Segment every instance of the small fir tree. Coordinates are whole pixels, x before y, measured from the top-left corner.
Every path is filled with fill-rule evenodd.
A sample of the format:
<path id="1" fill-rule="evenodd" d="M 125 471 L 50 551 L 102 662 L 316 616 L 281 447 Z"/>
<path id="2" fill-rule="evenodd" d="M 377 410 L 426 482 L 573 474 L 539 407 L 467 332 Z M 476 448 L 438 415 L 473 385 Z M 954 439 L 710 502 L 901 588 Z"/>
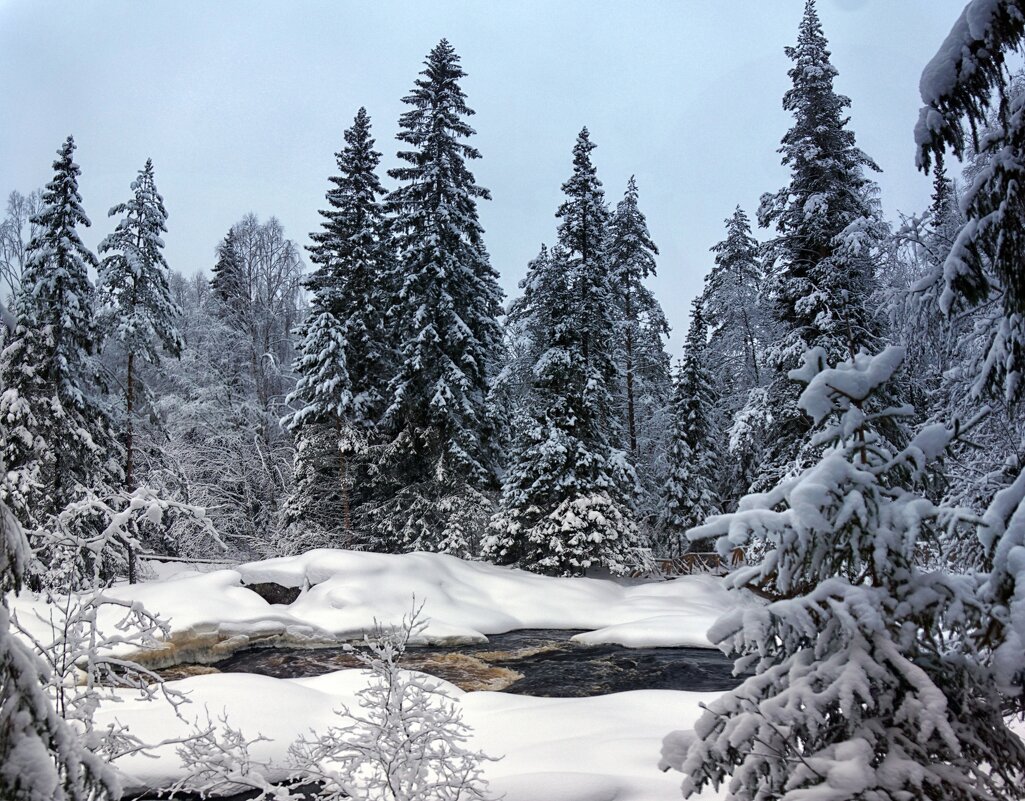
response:
<path id="1" fill-rule="evenodd" d="M 791 801 L 811 796 L 828 800 L 925 798 L 977 800 L 1007 797 L 1025 771 L 1025 746 L 1005 723 L 995 684 L 970 636 L 988 617 L 977 599 L 975 579 L 922 568 L 922 555 L 950 528 L 964 521 L 964 512 L 935 505 L 915 489 L 927 465 L 937 459 L 957 436 L 958 426 L 926 425 L 899 451 L 865 422 L 881 415 L 904 421 L 912 411 L 891 407 L 884 388 L 901 364 L 903 349 L 891 346 L 875 356 L 862 353 L 834 368 L 827 367 L 824 348 L 812 349 L 791 377 L 806 385 L 798 404 L 815 425 L 814 440 L 826 449 L 818 462 L 767 492 L 743 498 L 737 513 L 721 516 L 690 532 L 690 538 L 719 537 L 720 554 L 759 538 L 768 545 L 763 563 L 734 571 L 726 581 L 733 589 L 754 588 L 771 599 L 767 605 L 740 607 L 720 618 L 709 633 L 722 650 L 737 655 L 737 672 L 754 671 L 741 686 L 710 703 L 694 728 L 682 765 L 685 797 L 726 783 L 726 797 L 732 801 L 778 798 Z"/>
<path id="2" fill-rule="evenodd" d="M 217 302 L 217 308 L 220 315 L 230 320 L 240 314 L 244 307 L 243 299 L 248 298 L 248 291 L 246 284 L 237 235 L 233 226 L 218 245 L 216 251 L 217 259 L 212 271 L 210 287 Z"/>

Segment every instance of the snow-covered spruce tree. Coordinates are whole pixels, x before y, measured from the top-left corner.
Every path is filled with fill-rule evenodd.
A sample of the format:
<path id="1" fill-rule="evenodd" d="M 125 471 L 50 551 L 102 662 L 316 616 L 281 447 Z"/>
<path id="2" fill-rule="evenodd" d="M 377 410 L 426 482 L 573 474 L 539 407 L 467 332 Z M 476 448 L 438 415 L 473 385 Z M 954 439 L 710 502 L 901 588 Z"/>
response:
<path id="1" fill-rule="evenodd" d="M 217 259 L 212 271 L 210 286 L 218 302 L 220 312 L 226 316 L 238 305 L 239 300 L 246 292 L 244 271 L 234 226 L 218 245 L 216 251 Z"/>
<path id="2" fill-rule="evenodd" d="M 947 147 L 960 159 L 971 149 L 984 157 L 962 203 L 968 219 L 943 263 L 944 290 L 940 296 L 940 309 L 948 315 L 959 302 L 971 306 L 999 300 L 1005 313 L 994 319 L 975 390 L 977 394 L 986 389 L 1001 390 L 1008 401 L 1018 400 L 1025 385 L 1025 288 L 1021 267 L 1025 254 L 1025 227 L 1022 210 L 1025 205 L 1025 93 L 1013 90 L 1006 65 L 1007 57 L 1018 54 L 1025 39 L 1025 6 L 1017 0 L 970 1 L 939 50 L 924 70 L 920 85 L 923 105 L 915 132 L 919 167 L 926 171 L 934 161 L 941 166 Z"/>
<path id="3" fill-rule="evenodd" d="M 286 402 L 295 409 L 282 421 L 296 439 L 295 480 L 284 510 L 285 524 L 316 531 L 329 544 L 354 545 L 353 513 L 364 497 L 358 491 L 367 485 L 365 468 L 360 459 L 382 413 L 392 359 L 385 322 L 389 298 L 387 281 L 393 264 L 383 208 L 378 198 L 385 193 L 376 173 L 382 155 L 373 149 L 369 114 L 360 107 L 353 124 L 344 134 L 345 146 L 336 156 L 339 174 L 332 177 L 321 231 L 312 234 L 311 256 L 318 267 L 306 282 L 313 295 L 310 314 L 302 329 L 302 338 L 295 366 L 299 381 Z"/>
<path id="4" fill-rule="evenodd" d="M 736 513 L 721 516 L 688 533 L 693 539 L 718 535 L 720 553 L 759 537 L 769 544 L 763 563 L 733 571 L 726 583 L 735 590 L 754 587 L 772 599 L 767 605 L 741 607 L 717 620 L 709 635 L 724 651 L 738 655 L 737 669 L 755 671 L 741 686 L 710 703 L 697 723 L 682 763 L 685 796 L 726 783 L 726 798 L 734 801 L 775 798 L 790 801 L 812 797 L 826 801 L 933 799 L 948 801 L 1020 797 L 1025 747 L 1006 724 L 993 680 L 970 637 L 988 615 L 976 598 L 976 579 L 921 568 L 920 553 L 946 529 L 965 522 L 960 510 L 938 507 L 914 489 L 924 469 L 954 441 L 958 426 L 926 425 L 898 452 L 865 421 L 876 415 L 906 419 L 912 410 L 890 408 L 885 386 L 899 368 L 904 350 L 890 346 L 877 355 L 860 354 L 834 368 L 827 367 L 824 348 L 811 349 L 792 377 L 806 385 L 798 406 L 813 419 L 815 441 L 826 449 L 818 462 L 766 493 L 746 496 Z"/>
<path id="5" fill-rule="evenodd" d="M 924 106 L 915 130 L 919 167 L 941 166 L 948 146 L 958 157 L 972 156 L 971 182 L 962 203 L 967 218 L 942 266 L 941 310 L 949 314 L 962 305 L 977 306 L 976 331 L 984 334 L 980 357 L 974 364 L 970 393 L 975 400 L 987 393 L 1002 394 L 1005 401 L 1020 402 L 1025 381 L 1025 287 L 1020 263 L 1025 247 L 1022 176 L 1025 165 L 1025 95 L 1020 77 L 1009 76 L 1006 61 L 1018 54 L 1025 39 L 1025 7 L 1015 0 L 981 3 L 971 0 L 941 47 L 924 71 L 920 85 Z M 1009 484 L 994 496 L 978 530 L 984 565 L 990 572 L 980 594 L 990 611 L 986 626 L 979 628 L 978 642 L 993 653 L 994 679 L 1007 701 L 1019 712 L 1025 709 L 1025 677 L 1021 657 L 1025 642 L 1025 575 L 1021 559 L 1025 542 L 1025 474 L 1019 453 L 1008 459 L 998 480 Z M 999 313 L 985 311 L 999 304 Z"/>
<path id="6" fill-rule="evenodd" d="M 702 297 L 693 299 L 685 353 L 675 384 L 672 406 L 670 441 L 667 455 L 668 469 L 661 500 L 658 531 L 660 549 L 667 554 L 679 553 L 688 547 L 683 535 L 687 530 L 702 524 L 710 516 L 720 511 L 721 504 L 716 487 L 722 436 L 716 418 L 717 394 L 707 362 L 708 356 L 707 334 Z"/>
<path id="7" fill-rule="evenodd" d="M 772 374 L 769 382 L 769 402 L 773 420 L 758 486 L 771 486 L 779 476 L 795 468 L 808 427 L 806 419 L 796 411 L 794 384 L 786 377 L 808 347 L 823 347 L 834 361 L 876 344 L 881 327 L 868 301 L 875 286 L 874 265 L 871 251 L 881 233 L 875 186 L 864 173 L 879 168 L 856 146 L 854 133 L 847 128 L 850 99 L 835 92 L 833 82 L 836 74 L 813 0 L 807 0 L 796 46 L 785 48 L 794 65 L 789 72 L 793 87 L 784 95 L 783 108 L 794 115 L 794 125 L 781 140 L 782 163 L 791 170 L 790 183 L 774 194 L 764 194 L 758 213 L 759 225 L 776 228 L 776 238 L 767 243 L 768 294 L 772 315 L 778 325 L 778 336 L 765 355 Z"/>
<path id="8" fill-rule="evenodd" d="M 709 328 L 709 338 L 704 361 L 712 376 L 718 400 L 716 408 L 723 425 L 731 425 L 739 413 L 748 406 L 751 391 L 761 387 L 768 376 L 762 359 L 767 344 L 766 321 L 759 292 L 763 277 L 758 244 L 752 235 L 749 219 L 739 205 L 725 222 L 726 238 L 713 246 L 714 265 L 705 280 L 702 309 Z M 757 455 L 764 443 L 738 438 L 738 448 L 719 474 L 724 509 L 731 508 L 753 481 Z"/>
<path id="9" fill-rule="evenodd" d="M 487 401 L 489 382 L 497 366 L 501 345 L 501 291 L 484 245 L 476 201 L 490 197 L 487 190 L 477 185 L 466 163 L 481 156 L 466 140 L 475 133 L 465 120 L 472 114 L 458 81 L 465 76 L 453 47 L 443 39 L 427 56 L 425 69 L 404 101 L 410 108 L 400 118 L 398 139 L 411 147 L 397 154 L 407 164 L 388 172 L 401 184 L 389 197 L 397 250 L 396 286 L 390 315 L 397 345 L 397 370 L 390 383 L 387 408 L 383 420 L 388 436 L 376 481 L 377 507 L 373 512 L 377 535 L 385 548 L 396 550 L 423 549 L 465 554 L 474 552 L 494 505 L 488 494 L 496 488 L 497 447 Z"/>
<path id="10" fill-rule="evenodd" d="M 158 363 L 160 347 L 177 358 L 184 344 L 177 325 L 182 312 L 170 296 L 168 266 L 162 252 L 164 245 L 161 235 L 166 232 L 167 211 L 156 188 L 152 161 L 148 159 L 132 185 L 133 199 L 112 207 L 108 216 L 123 215 L 114 232 L 103 240 L 99 247 L 100 253 L 109 253 L 99 267 L 98 290 L 102 306 L 99 322 L 102 330 L 122 347 L 125 355 L 124 484 L 129 493 L 136 487 L 135 467 L 134 425 L 136 388 L 139 377 L 137 359 L 145 363 Z M 128 577 L 131 584 L 136 582 L 136 562 L 134 552 L 128 549 Z"/>
<path id="11" fill-rule="evenodd" d="M 651 238 L 645 217 L 639 207 L 639 195 L 635 179 L 631 175 L 625 193 L 610 221 L 608 256 L 616 278 L 622 330 L 619 363 L 622 376 L 628 451 L 637 473 L 642 491 L 639 509 L 642 518 L 655 516 L 659 492 L 664 479 L 662 458 L 664 454 L 666 421 L 665 411 L 672 393 L 669 359 L 664 347 L 664 337 L 668 336 L 669 327 L 660 304 L 644 281 L 655 274 L 658 250 Z"/>
<path id="12" fill-rule="evenodd" d="M 97 400 L 97 374 L 94 359 L 99 334 L 94 316 L 94 289 L 87 270 L 99 267 L 95 256 L 83 245 L 76 227 L 89 225 L 78 190 L 79 166 L 73 162 L 74 140 L 68 136 L 54 163 L 55 176 L 43 192 L 43 210 L 33 219 L 37 232 L 29 244 L 16 311 L 17 325 L 0 355 L 0 416 L 6 428 L 1 454 L 9 469 L 0 487 L 0 500 L 5 501 L 25 528 L 30 530 L 78 496 L 82 487 L 96 488 L 115 480 L 120 470 L 111 460 L 117 451 L 107 412 Z"/>
<path id="13" fill-rule="evenodd" d="M 709 338 L 707 349 L 716 366 L 716 378 L 720 388 L 735 398 L 733 407 L 739 407 L 748 389 L 762 384 L 762 350 L 765 345 L 759 289 L 763 276 L 759 255 L 759 246 L 752 234 L 749 218 L 738 205 L 732 215 L 725 220 L 726 237 L 710 249 L 715 254 L 714 266 L 706 277 L 703 295 L 703 311 L 709 322 Z"/>
<path id="14" fill-rule="evenodd" d="M 492 533 L 485 543 L 485 557 L 553 575 L 576 575 L 593 566 L 604 566 L 615 572 L 624 572 L 633 564 L 638 540 L 633 510 L 637 482 L 625 453 L 618 448 L 623 427 L 612 396 L 619 377 L 616 361 L 617 344 L 608 334 L 615 329 L 617 284 L 608 267 L 605 228 L 609 219 L 602 189 L 589 155 L 594 148 L 585 127 L 574 146 L 574 175 L 562 186 L 567 198 L 559 209 L 559 245 L 550 254 L 544 251 L 532 262 L 523 283 L 524 294 L 510 308 L 511 325 L 524 327 L 530 339 L 531 384 L 521 413 L 516 421 L 509 467 L 503 485 L 501 506 L 492 523 Z"/>
<path id="15" fill-rule="evenodd" d="M 627 405 L 626 421 L 630 452 L 636 461 L 641 457 L 638 439 L 638 419 L 649 417 L 650 409 L 637 409 L 640 399 L 652 395 L 652 390 L 646 387 L 647 383 L 660 383 L 655 392 L 664 392 L 669 381 L 666 359 L 656 357 L 651 364 L 653 354 L 664 354 L 662 337 L 668 336 L 669 327 L 659 303 L 643 281 L 656 273 L 657 248 L 651 239 L 645 217 L 639 207 L 639 194 L 635 178 L 631 175 L 625 193 L 610 221 L 610 239 L 608 257 L 615 276 L 623 318 L 623 354 L 622 359 Z"/>
<path id="16" fill-rule="evenodd" d="M 20 526 L 0 500 L 0 797 L 7 801 L 96 801 L 107 798 L 120 798 L 121 790 L 114 771 L 100 757 L 83 746 L 76 731 L 57 713 L 45 688 L 50 677 L 46 663 L 12 632 L 8 595 L 20 590 L 30 556 L 29 547 Z"/>

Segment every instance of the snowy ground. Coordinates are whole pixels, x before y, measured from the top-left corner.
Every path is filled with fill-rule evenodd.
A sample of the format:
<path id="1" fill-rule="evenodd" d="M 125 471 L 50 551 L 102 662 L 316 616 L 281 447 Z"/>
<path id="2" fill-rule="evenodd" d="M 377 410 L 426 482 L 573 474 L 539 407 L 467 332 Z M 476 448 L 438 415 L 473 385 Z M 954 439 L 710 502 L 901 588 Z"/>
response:
<path id="1" fill-rule="evenodd" d="M 538 698 L 487 692 L 465 693 L 448 684 L 448 692 L 460 702 L 465 721 L 474 728 L 474 746 L 501 760 L 487 764 L 485 772 L 495 796 L 504 795 L 506 801 L 675 801 L 680 798 L 680 773 L 658 771 L 662 738 L 673 729 L 690 728 L 699 713 L 698 703 L 715 695 L 655 690 L 630 692 L 590 698 L 562 699 Z M 347 670 L 307 679 L 279 679 L 247 674 L 217 674 L 170 682 L 169 686 L 188 692 L 192 702 L 186 714 L 203 720 L 226 713 L 229 723 L 253 738 L 258 732 L 270 740 L 253 745 L 250 754 L 255 761 L 283 764 L 288 746 L 298 735 L 325 729 L 333 722 L 333 710 L 344 704 L 355 707 L 354 695 L 366 679 L 361 671 Z M 121 704 L 104 706 L 97 717 L 100 724 L 114 717 L 150 742 L 186 733 L 188 728 L 161 702 L 143 702 L 127 697 Z M 129 787 L 166 785 L 181 776 L 181 767 L 172 747 L 157 749 L 155 757 L 138 756 L 117 762 Z"/>
<path id="2" fill-rule="evenodd" d="M 525 628 L 583 629 L 581 643 L 617 643 L 629 646 L 710 646 L 704 633 L 720 613 L 739 601 L 710 576 L 685 577 L 673 581 L 626 584 L 600 579 L 557 579 L 436 554 L 388 555 L 319 549 L 297 557 L 276 559 L 202 573 L 163 568 L 158 579 L 109 591 L 120 599 L 137 601 L 171 623 L 172 641 L 146 660 L 151 664 L 215 660 L 254 644 L 318 645 L 358 636 L 377 621 L 395 625 L 410 611 L 414 596 L 430 620 L 425 636 L 430 641 L 480 641 L 490 634 Z M 510 801 L 656 801 L 680 798 L 680 774 L 657 770 L 662 740 L 669 731 L 690 728 L 710 694 L 652 690 L 576 699 L 534 698 L 493 692 L 465 692 L 450 686 L 475 734 L 475 746 L 501 759 L 485 768 L 494 790 Z M 216 719 L 222 715 L 249 737 L 268 737 L 251 749 L 254 760 L 282 764 L 288 747 L 298 735 L 327 728 L 341 704 L 354 705 L 354 694 L 367 678 L 359 671 L 341 671 L 309 679 L 277 679 L 245 673 L 197 676 L 168 684 L 190 694 L 189 718 Z M 115 717 L 146 741 L 155 742 L 184 733 L 185 726 L 162 701 L 140 701 L 126 693 L 120 704 L 105 703 L 97 715 L 100 723 Z M 173 747 L 163 747 L 155 759 L 138 756 L 119 763 L 131 786 L 160 786 L 180 777 L 182 769 Z M 291 605 L 271 605 L 243 585 L 268 582 L 303 590 Z M 15 603 L 20 620 L 31 628 L 45 627 L 40 605 L 24 596 Z"/>

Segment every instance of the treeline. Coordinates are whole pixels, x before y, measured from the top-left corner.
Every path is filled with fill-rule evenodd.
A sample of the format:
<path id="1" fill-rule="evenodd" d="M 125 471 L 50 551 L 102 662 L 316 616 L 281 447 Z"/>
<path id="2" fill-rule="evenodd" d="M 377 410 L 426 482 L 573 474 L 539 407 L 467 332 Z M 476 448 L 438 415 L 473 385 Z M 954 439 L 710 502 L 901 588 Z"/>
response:
<path id="1" fill-rule="evenodd" d="M 663 345 L 670 329 L 647 283 L 658 258 L 632 177 L 618 203 L 609 203 L 591 157 L 595 145 L 585 127 L 577 138 L 551 242 L 531 261 L 519 295 L 506 309 L 478 219 L 478 202 L 490 197 L 469 169 L 477 158 L 459 58 L 445 40 L 430 52 L 399 121 L 400 163 L 386 189 L 368 113 L 361 108 L 346 133 L 306 265 L 278 221 L 243 217 L 218 244 L 210 278 L 171 272 L 162 255 L 166 215 L 150 162 L 138 175 L 129 201 L 110 210 L 120 220 L 95 257 L 81 242 L 76 229 L 85 225 L 70 137 L 43 195 L 12 195 L 0 240 L 14 321 L 0 356 L 5 501 L 30 533 L 86 492 L 110 498 L 144 484 L 162 496 L 205 509 L 226 543 L 242 557 L 290 553 L 317 546 L 443 551 L 567 575 L 602 566 L 621 573 L 656 555 L 711 547 L 683 536 L 712 515 L 733 511 L 742 497 L 796 475 L 822 454 L 792 375 L 809 349 L 821 348 L 829 365 L 896 341 L 908 348 L 907 367 L 887 398 L 893 406 L 914 406 L 917 420 L 972 418 L 982 396 L 1006 378 L 1007 392 L 974 431 L 974 446 L 955 449 L 931 476 L 930 495 L 980 509 L 1021 465 L 1021 430 L 1016 373 L 1005 374 L 1000 304 L 980 294 L 978 277 L 945 284 L 943 266 L 965 223 L 957 185 L 938 169 L 931 208 L 893 224 L 884 220 L 871 174 L 879 168 L 857 146 L 814 4 L 809 3 L 790 57 L 792 86 L 782 101 L 795 120 L 779 148 L 791 181 L 763 197 L 756 218 L 772 236 L 759 243 L 747 213 L 737 206 L 713 250 L 703 293 L 694 300 L 683 356 L 674 371 Z M 216 546 L 190 519 L 169 517 L 139 533 L 148 549 L 202 555 Z M 993 157 L 967 150 L 967 176 L 978 174 Z M 964 286 L 973 302 L 957 312 L 953 293 Z M 895 447 L 903 442 L 900 425 L 881 428 Z M 131 555 L 109 568 L 130 571 Z M 984 274 L 991 294 L 1000 282 Z"/>

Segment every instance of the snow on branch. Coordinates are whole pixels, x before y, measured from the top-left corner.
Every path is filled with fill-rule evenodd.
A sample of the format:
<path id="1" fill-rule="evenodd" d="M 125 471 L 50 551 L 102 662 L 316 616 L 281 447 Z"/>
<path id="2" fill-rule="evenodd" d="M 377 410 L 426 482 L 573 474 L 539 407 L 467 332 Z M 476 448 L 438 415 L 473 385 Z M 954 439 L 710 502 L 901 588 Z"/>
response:
<path id="1" fill-rule="evenodd" d="M 1006 54 L 1018 48 L 1025 39 L 1025 4 L 1020 0 L 970 0 L 938 51 L 923 71 L 919 90 L 924 104 L 915 128 L 915 141 L 919 149 L 917 159 L 920 169 L 928 170 L 933 158 L 942 163 L 944 149 L 949 146 L 959 158 L 964 154 L 970 133 L 972 145 L 977 146 L 978 129 L 991 105 L 993 92 L 1003 93 Z"/>

